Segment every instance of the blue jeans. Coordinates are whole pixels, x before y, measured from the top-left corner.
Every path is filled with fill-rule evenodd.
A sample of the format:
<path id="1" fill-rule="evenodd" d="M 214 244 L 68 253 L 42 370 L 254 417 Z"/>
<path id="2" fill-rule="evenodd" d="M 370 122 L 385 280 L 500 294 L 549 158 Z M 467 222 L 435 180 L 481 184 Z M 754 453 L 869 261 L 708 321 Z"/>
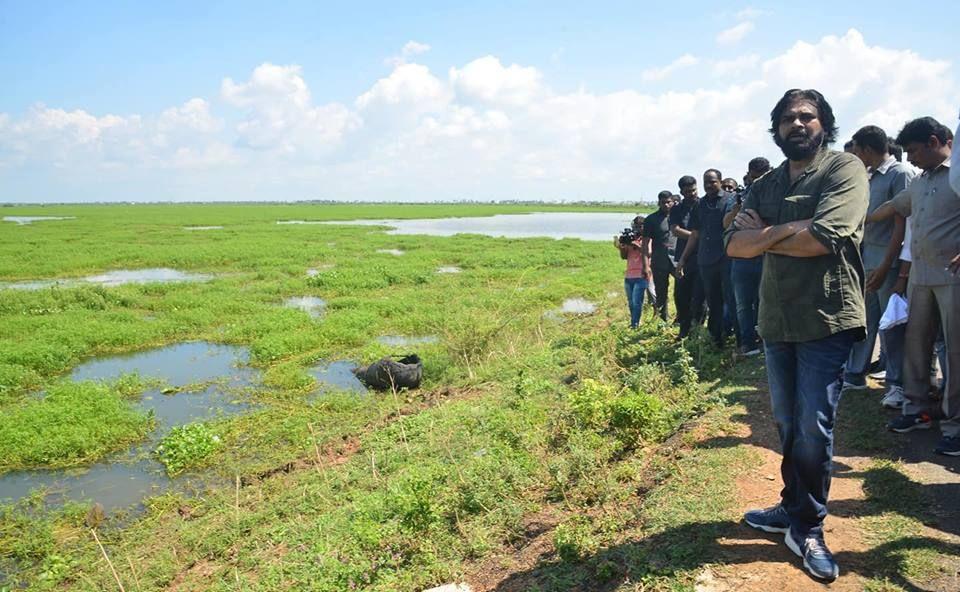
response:
<path id="1" fill-rule="evenodd" d="M 878 333 L 882 341 L 885 360 L 886 384 L 902 386 L 903 351 L 903 341 L 904 327 L 899 328 L 900 334 L 896 333 L 897 327 L 891 330 L 895 332 L 889 337 L 883 332 L 878 331 L 879 322 L 887 306 L 898 275 L 898 266 L 894 266 L 888 272 L 884 282 L 878 290 L 865 293 L 867 332 L 866 339 L 856 344 L 852 350 L 845 368 L 844 381 L 853 384 L 861 386 L 866 384 L 866 374 L 871 361 Z M 864 275 L 868 277 L 873 270 L 867 270 Z"/>
<path id="2" fill-rule="evenodd" d="M 759 290 L 762 273 L 762 256 L 754 259 L 731 259 L 731 275 L 736 304 L 736 310 L 740 335 L 740 344 L 748 350 L 754 349 L 758 343 L 758 337 L 756 333 L 759 305 Z"/>
<path id="3" fill-rule="evenodd" d="M 647 288 L 648 280 L 643 278 L 625 278 L 624 282 L 627 300 L 629 305 L 631 318 L 631 327 L 636 328 L 639 324 L 644 301 L 644 296 Z"/>
<path id="4" fill-rule="evenodd" d="M 841 373 L 855 339 L 854 331 L 845 331 L 821 339 L 804 342 L 765 342 L 766 364 L 773 413 L 782 446 L 781 474 L 784 484 L 781 503 L 789 516 L 793 529 L 801 535 L 811 532 L 822 532 L 822 523 L 827 513 L 826 506 L 831 479 L 833 448 L 833 428 L 841 390 Z"/>

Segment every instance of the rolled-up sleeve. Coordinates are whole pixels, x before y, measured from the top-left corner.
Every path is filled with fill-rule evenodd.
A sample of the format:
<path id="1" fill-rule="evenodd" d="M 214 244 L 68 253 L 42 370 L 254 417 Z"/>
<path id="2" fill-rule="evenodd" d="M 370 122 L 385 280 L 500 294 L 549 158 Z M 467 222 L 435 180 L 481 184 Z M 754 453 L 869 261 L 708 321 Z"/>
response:
<path id="1" fill-rule="evenodd" d="M 891 205 L 897 213 L 904 217 L 909 217 L 912 213 L 912 195 L 909 184 L 904 190 L 899 192 L 891 201 Z"/>
<path id="2" fill-rule="evenodd" d="M 825 175 L 825 184 L 816 207 L 810 228 L 811 235 L 824 245 L 832 253 L 837 254 L 847 240 L 862 229 L 868 204 L 869 192 L 869 185 L 865 169 L 859 159 L 852 155 L 844 155 L 831 163 L 832 170 Z"/>

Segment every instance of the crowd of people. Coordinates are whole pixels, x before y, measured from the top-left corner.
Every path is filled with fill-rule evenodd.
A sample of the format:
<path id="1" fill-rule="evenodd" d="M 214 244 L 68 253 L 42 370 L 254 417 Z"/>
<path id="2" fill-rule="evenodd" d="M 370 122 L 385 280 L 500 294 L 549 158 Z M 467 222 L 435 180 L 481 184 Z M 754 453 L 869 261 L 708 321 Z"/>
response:
<path id="1" fill-rule="evenodd" d="M 614 241 L 627 264 L 626 285 L 633 327 L 640 322 L 645 290 L 650 292 L 655 314 L 667 321 L 667 300 L 672 278 L 676 325 L 681 339 L 704 322 L 715 347 L 724 348 L 732 335 L 741 356 L 764 355 L 773 412 L 782 446 L 784 488 L 777 506 L 746 512 L 746 524 L 767 532 L 784 533 L 786 546 L 803 558 L 803 566 L 818 579 L 835 580 L 839 569 L 822 536 L 830 483 L 835 413 L 842 393 L 866 388 L 868 376 L 885 382 L 886 391 L 877 404 L 901 411 L 886 427 L 898 433 L 930 428 L 937 421 L 942 433 L 935 453 L 960 457 L 960 146 L 954 146 L 952 130 L 930 116 L 907 121 L 894 138 L 874 124 L 858 128 L 842 152 L 828 149 L 839 133 L 832 107 L 818 91 L 794 89 L 786 92 L 771 112 L 770 134 L 787 159 L 775 168 L 762 156 L 749 161 L 742 186 L 713 167 L 702 174 L 703 197 L 696 178 L 686 174 L 678 180 L 679 196 L 668 190 L 659 193 L 657 212 L 634 219 L 635 241 Z"/>

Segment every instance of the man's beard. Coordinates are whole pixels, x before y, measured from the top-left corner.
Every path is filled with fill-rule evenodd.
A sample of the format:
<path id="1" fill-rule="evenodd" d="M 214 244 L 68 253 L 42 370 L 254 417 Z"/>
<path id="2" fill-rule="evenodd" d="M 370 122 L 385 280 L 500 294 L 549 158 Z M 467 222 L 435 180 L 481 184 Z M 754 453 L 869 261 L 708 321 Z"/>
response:
<path id="1" fill-rule="evenodd" d="M 789 160 L 798 161 L 805 160 L 815 155 L 820 149 L 823 143 L 824 137 L 823 131 L 811 137 L 802 132 L 795 132 L 787 137 L 786 139 L 776 138 L 776 143 L 781 149 L 784 154 Z"/>

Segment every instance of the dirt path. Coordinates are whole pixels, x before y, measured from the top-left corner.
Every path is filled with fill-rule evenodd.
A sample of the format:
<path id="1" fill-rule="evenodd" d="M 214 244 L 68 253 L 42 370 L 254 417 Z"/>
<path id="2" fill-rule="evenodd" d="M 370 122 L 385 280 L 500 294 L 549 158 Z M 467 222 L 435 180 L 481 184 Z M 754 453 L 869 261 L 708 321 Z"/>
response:
<path id="1" fill-rule="evenodd" d="M 880 410 L 880 385 L 873 384 L 873 391 L 844 396 L 838 421 L 834 475 L 825 536 L 841 567 L 840 578 L 829 586 L 816 582 L 803 569 L 799 559 L 784 546 L 781 535 L 762 534 L 740 523 L 739 516 L 748 509 L 768 506 L 780 499 L 779 444 L 771 414 L 765 382 L 752 389 L 742 389 L 732 402 L 726 430 L 719 436 L 693 426 L 692 433 L 697 435 L 685 454 L 697 456 L 719 448 L 739 449 L 746 453 L 738 458 L 760 459 L 756 462 L 725 467 L 735 478 L 735 500 L 727 515 L 677 526 L 669 536 L 623 533 L 625 539 L 593 558 L 624 565 L 631 549 L 669 547 L 679 539 L 704 537 L 707 541 L 698 557 L 682 557 L 663 567 L 676 574 L 695 574 L 694 589 L 698 592 L 789 592 L 824 589 L 844 591 L 885 591 L 904 590 L 934 592 L 960 591 L 960 459 L 936 455 L 932 452 L 940 433 L 938 429 L 898 436 L 884 431 L 884 422 L 894 414 Z M 474 591 L 514 592 L 536 589 L 596 590 L 606 592 L 649 589 L 630 580 L 630 567 L 609 582 L 592 582 L 587 562 L 568 588 L 556 584 L 567 572 L 558 566 L 550 531 L 562 518 L 561 514 L 540 515 L 527 541 L 477 566 L 466 578 Z"/>

